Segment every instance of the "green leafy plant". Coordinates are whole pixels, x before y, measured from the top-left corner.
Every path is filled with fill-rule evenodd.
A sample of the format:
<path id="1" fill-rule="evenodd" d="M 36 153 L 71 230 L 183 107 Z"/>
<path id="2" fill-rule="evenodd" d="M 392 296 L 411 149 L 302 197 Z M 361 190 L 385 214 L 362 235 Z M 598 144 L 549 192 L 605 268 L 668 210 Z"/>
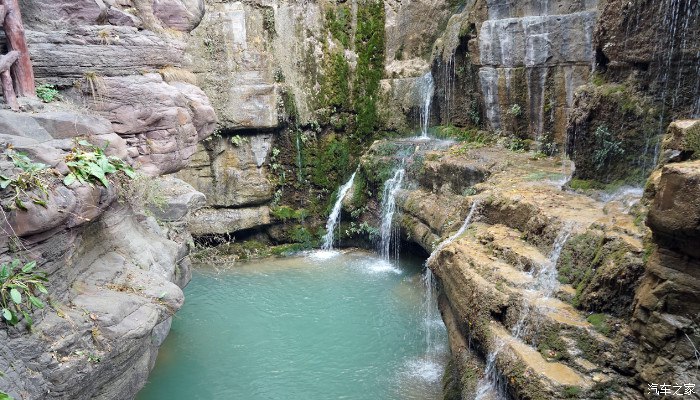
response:
<path id="1" fill-rule="evenodd" d="M 43 101 L 44 103 L 48 103 L 53 101 L 57 98 L 59 93 L 55 86 L 53 85 L 44 84 L 36 87 L 36 93 L 37 97 Z"/>
<path id="2" fill-rule="evenodd" d="M 74 352 L 74 354 L 81 357 L 86 357 L 88 361 L 89 362 L 94 363 L 98 363 L 102 360 L 101 359 L 97 354 L 80 350 Z"/>
<path id="3" fill-rule="evenodd" d="M 0 400 L 14 400 L 14 398 L 6 393 L 1 391 L 0 392 Z"/>
<path id="4" fill-rule="evenodd" d="M 515 117 L 520 117 L 522 114 L 522 109 L 520 105 L 518 104 L 513 104 L 507 112 L 510 116 Z"/>
<path id="5" fill-rule="evenodd" d="M 44 285 L 48 280 L 44 272 L 34 270 L 36 266 L 36 262 L 32 261 L 23 265 L 19 259 L 13 259 L 11 262 L 0 265 L 0 310 L 2 319 L 10 326 L 16 326 L 20 321 L 19 317 L 23 316 L 28 327 L 30 327 L 33 323 L 30 313 L 33 308 L 44 309 L 44 303 L 36 296 L 38 292 L 44 294 L 49 294 Z"/>
<path id="6" fill-rule="evenodd" d="M 232 136 L 230 140 L 232 145 L 236 147 L 240 147 L 243 144 L 248 142 L 248 139 L 240 136 L 241 135 L 234 135 L 236 136 Z"/>
<path id="7" fill-rule="evenodd" d="M 271 214 L 276 218 L 284 222 L 288 220 L 293 219 L 299 222 L 303 222 L 309 215 L 308 211 L 304 209 L 295 210 L 288 206 L 281 206 L 271 207 Z"/>
<path id="8" fill-rule="evenodd" d="M 510 150 L 516 152 L 524 152 L 529 150 L 530 144 L 528 140 L 516 137 L 512 137 L 506 139 L 505 147 Z"/>
<path id="9" fill-rule="evenodd" d="M 14 194 L 10 195 L 9 201 L 3 202 L 3 207 L 27 210 L 27 207 L 24 202 L 29 201 L 39 205 L 46 206 L 46 200 L 48 196 L 48 178 L 50 171 L 47 165 L 34 162 L 26 155 L 9 148 L 2 154 L 12 161 L 14 166 L 21 171 L 16 174 L 0 174 L 0 189 L 5 190 L 7 189 L 14 190 Z"/>
<path id="10" fill-rule="evenodd" d="M 66 157 L 65 160 L 70 172 L 63 180 L 64 184 L 68 186 L 77 181 L 83 184 L 88 184 L 92 187 L 94 182 L 98 182 L 104 186 L 109 188 L 108 174 L 113 174 L 122 171 L 131 179 L 135 176 L 134 170 L 123 161 L 117 157 L 105 155 L 104 151 L 107 145 L 103 149 L 84 140 L 80 140 L 77 144 Z"/>
<path id="11" fill-rule="evenodd" d="M 624 150 L 622 147 L 622 142 L 615 139 L 612 134 L 605 125 L 600 125 L 594 133 L 596 145 L 596 148 L 593 153 L 593 162 L 596 170 L 600 170 L 612 159 L 617 156 L 624 154 Z"/>

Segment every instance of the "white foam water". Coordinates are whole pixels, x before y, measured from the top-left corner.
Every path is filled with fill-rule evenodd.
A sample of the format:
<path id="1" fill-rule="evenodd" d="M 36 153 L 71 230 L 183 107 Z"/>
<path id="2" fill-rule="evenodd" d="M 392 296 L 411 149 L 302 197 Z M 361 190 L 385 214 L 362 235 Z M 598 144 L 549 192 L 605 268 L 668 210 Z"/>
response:
<path id="1" fill-rule="evenodd" d="M 322 250 L 332 250 L 334 241 L 334 233 L 340 222 L 340 215 L 342 207 L 342 202 L 347 193 L 351 188 L 355 178 L 357 171 L 351 175 L 349 180 L 344 185 L 340 187 L 336 201 L 327 221 L 326 228 L 326 233 L 324 237 L 324 242 L 322 246 Z"/>
<path id="2" fill-rule="evenodd" d="M 394 173 L 393 177 L 387 180 L 384 185 L 381 209 L 382 220 L 380 230 L 380 254 L 384 260 L 389 260 L 398 256 L 398 247 L 397 232 L 395 232 L 393 225 L 393 219 L 396 209 L 396 196 L 401 187 L 405 173 L 405 169 L 401 168 Z M 391 246 L 393 242 L 394 246 L 393 253 Z"/>

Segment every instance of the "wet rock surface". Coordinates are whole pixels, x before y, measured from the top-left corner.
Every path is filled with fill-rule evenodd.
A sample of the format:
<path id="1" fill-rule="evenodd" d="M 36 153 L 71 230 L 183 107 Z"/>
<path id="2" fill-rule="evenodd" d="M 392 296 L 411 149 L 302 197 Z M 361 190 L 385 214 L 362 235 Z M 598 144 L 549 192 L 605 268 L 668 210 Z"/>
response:
<path id="1" fill-rule="evenodd" d="M 0 261 L 33 260 L 49 277 L 47 307 L 32 313 L 34 324 L 30 333 L 21 321 L 17 327 L 4 327 L 0 332 L 0 389 L 17 399 L 100 399 L 133 398 L 145 382 L 168 331 L 173 314 L 184 304 L 182 289 L 191 277 L 189 254 L 190 233 L 186 230 L 187 215 L 204 204 L 205 196 L 181 180 L 158 177 L 186 166 L 198 143 L 213 132 L 217 119 L 206 95 L 188 81 L 187 73 L 177 68 L 183 64 L 185 43 L 175 30 L 185 32 L 196 27 L 203 11 L 200 1 L 170 1 L 165 11 L 164 3 L 128 5 L 124 2 L 81 2 L 28 0 L 21 2 L 30 49 L 38 82 L 58 85 L 60 101 L 47 104 L 23 100 L 23 113 L 0 112 L 0 142 L 51 168 L 40 176 L 47 193 L 41 195 L 36 187 L 27 190 L 44 198 L 45 205 L 25 200 L 27 211 L 8 205 L 8 191 L 2 190 L 3 210 Z M 80 139 L 88 141 L 137 170 L 138 176 L 131 181 L 122 174 L 108 175 L 110 185 L 73 183 L 67 186 L 61 181 L 69 171 L 66 163 Z M 0 165 L 3 174 L 17 174 L 19 169 L 5 158 Z M 166 66 L 178 72 L 164 80 L 158 71 Z"/>
<path id="2" fill-rule="evenodd" d="M 560 163 L 552 159 L 533 157 L 531 153 L 516 153 L 497 147 L 469 148 L 468 144 L 455 144 L 442 149 L 406 151 L 407 181 L 398 199 L 402 237 L 430 252 L 441 242 L 456 232 L 475 203 L 475 217 L 464 233 L 449 244 L 440 247 L 428 264 L 438 278 L 442 301 L 441 305 L 455 356 L 455 368 L 474 371 L 474 357 L 486 360 L 492 353 L 508 394 L 516 398 L 565 398 L 575 391 L 577 398 L 602 397 L 642 398 L 642 393 L 633 377 L 636 340 L 630 327 L 635 298 L 644 270 L 644 229 L 634 223 L 635 217 L 613 201 L 606 203 L 581 194 L 560 189 L 567 178 Z M 563 231 L 567 236 L 554 266 L 558 270 L 557 290 L 549 297 L 538 286 L 543 269 L 550 265 L 553 250 L 561 240 Z M 385 169 L 398 168 L 399 161 L 377 151 L 390 145 L 375 143 L 373 151 L 362 160 L 369 176 Z M 459 385 L 465 393 L 473 393 L 484 372 L 476 363 L 475 379 L 462 381 Z M 456 193 L 450 183 L 453 175 L 470 182 L 467 193 L 461 186 Z M 451 168 L 452 173 L 434 174 L 427 172 L 434 168 Z M 474 165 L 480 173 L 473 177 Z"/>

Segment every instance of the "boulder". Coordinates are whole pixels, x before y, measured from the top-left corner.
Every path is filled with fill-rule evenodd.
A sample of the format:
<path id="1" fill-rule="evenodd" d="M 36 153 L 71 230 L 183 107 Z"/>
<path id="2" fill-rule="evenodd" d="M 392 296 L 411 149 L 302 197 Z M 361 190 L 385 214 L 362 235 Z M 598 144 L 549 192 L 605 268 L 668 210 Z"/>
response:
<path id="1" fill-rule="evenodd" d="M 662 237 L 667 245 L 693 257 L 700 258 L 700 250 L 697 245 L 700 235 L 700 161 L 690 161 L 686 162 L 667 164 L 662 168 L 661 175 L 655 188 L 655 193 L 650 206 L 647 220 L 647 224 L 656 234 Z"/>
<path id="2" fill-rule="evenodd" d="M 195 86 L 184 83 L 171 84 L 165 83 L 159 74 L 149 74 L 141 76 L 103 78 L 103 88 L 105 95 L 99 100 L 90 105 L 111 123 L 116 133 L 127 141 L 130 155 L 146 174 L 155 175 L 174 172 L 186 166 L 196 149 L 197 142 L 212 133 L 215 127 L 215 115 L 204 94 Z"/>
<path id="3" fill-rule="evenodd" d="M 193 236 L 224 234 L 228 234 L 243 230 L 261 227 L 270 224 L 270 208 L 265 206 L 254 208 L 228 209 L 216 209 L 208 208 L 202 209 L 192 214 L 189 218 L 189 229 Z"/>
<path id="4" fill-rule="evenodd" d="M 190 32 L 198 26 L 204 14 L 205 9 L 204 0 L 153 0 L 153 14 L 161 21 L 163 25 L 181 32 Z"/>
<path id="5" fill-rule="evenodd" d="M 673 121 L 669 126 L 662 142 L 662 150 L 661 163 L 683 161 L 690 159 L 696 159 L 700 158 L 700 120 L 697 119 L 693 120 L 681 120 Z"/>
<path id="6" fill-rule="evenodd" d="M 197 191 L 189 184 L 173 176 L 157 177 L 156 182 L 158 193 L 160 200 L 159 204 L 149 204 L 148 209 L 158 220 L 168 222 L 176 222 L 184 219 L 189 212 L 193 212 L 201 208 L 206 205 L 206 199 L 205 195 Z"/>

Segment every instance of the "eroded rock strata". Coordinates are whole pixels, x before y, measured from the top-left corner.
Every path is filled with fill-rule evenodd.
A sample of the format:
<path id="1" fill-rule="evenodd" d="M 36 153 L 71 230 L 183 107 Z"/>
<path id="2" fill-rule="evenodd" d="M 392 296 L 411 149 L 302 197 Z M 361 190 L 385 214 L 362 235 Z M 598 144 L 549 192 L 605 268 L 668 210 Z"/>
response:
<path id="1" fill-rule="evenodd" d="M 428 266 L 439 280 L 441 308 L 453 356 L 445 373 L 445 398 L 474 398 L 492 357 L 500 390 L 514 398 L 643 398 L 649 383 L 693 381 L 699 328 L 697 249 L 698 117 L 700 8 L 694 1 L 532 1 L 526 0 L 294 2 L 187 0 L 123 1 L 77 1 L 22 0 L 21 5 L 37 81 L 59 88 L 61 105 L 24 101 L 22 114 L 0 110 L 0 140 L 66 175 L 65 157 L 83 137 L 135 168 L 143 178 L 118 185 L 62 185 L 58 176 L 51 178 L 47 206 L 29 205 L 29 211 L 6 209 L 0 257 L 35 259 L 51 279 L 51 308 L 36 313 L 33 334 L 14 328 L 0 331 L 0 389 L 17 398 L 132 398 L 144 383 L 189 278 L 189 244 L 219 245 L 198 253 L 200 259 L 241 259 L 316 247 L 336 191 L 359 165 L 356 183 L 344 202 L 340 240 L 346 245 L 372 246 L 378 231 L 380 192 L 399 164 L 406 168 L 406 183 L 397 199 L 402 240 L 430 253 L 458 229 L 474 205 L 475 217 L 465 233 L 435 253 Z M 386 137 L 415 136 L 421 126 L 434 128 L 428 133 L 457 142 L 390 140 Z M 552 293 L 537 278 L 543 267 L 554 267 L 559 278 Z M 15 168 L 7 159 L 0 167 L 7 174 Z"/>

